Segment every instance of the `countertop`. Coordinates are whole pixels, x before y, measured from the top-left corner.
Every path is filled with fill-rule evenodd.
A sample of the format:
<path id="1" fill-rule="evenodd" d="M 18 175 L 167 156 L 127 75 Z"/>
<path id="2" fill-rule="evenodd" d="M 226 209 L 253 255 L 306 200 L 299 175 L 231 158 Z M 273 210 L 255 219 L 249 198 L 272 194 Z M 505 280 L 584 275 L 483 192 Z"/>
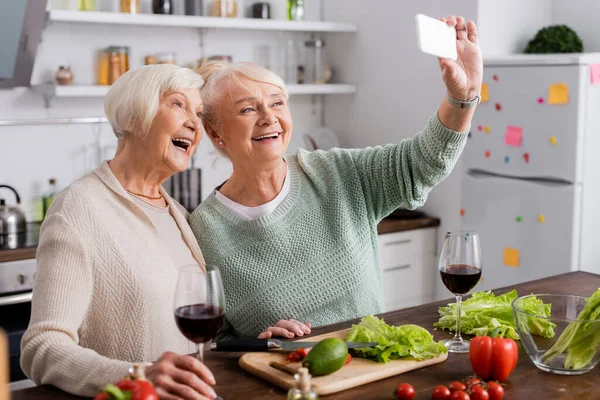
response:
<path id="1" fill-rule="evenodd" d="M 587 374 L 578 376 L 561 376 L 543 372 L 534 366 L 519 342 L 519 357 L 517 367 L 506 383 L 504 399 L 589 399 L 598 397 L 598 382 L 600 378 L 600 368 L 596 368 Z M 321 397 L 334 400 L 357 399 L 387 400 L 392 398 L 391 394 L 400 382 L 408 382 L 413 385 L 417 393 L 416 399 L 430 399 L 430 393 L 435 386 L 464 378 L 472 374 L 468 354 L 450 354 L 447 361 L 433 366 L 392 377 L 332 395 Z M 212 353 L 208 351 L 205 356 L 205 363 L 213 371 L 218 383 L 215 387 L 217 393 L 226 400 L 245 399 L 243 400 L 286 399 L 285 392 L 264 381 L 243 372 L 238 365 L 239 353 Z M 539 293 L 573 294 L 589 296 L 600 286 L 600 276 L 582 272 L 574 272 L 518 285 L 494 291 L 499 294 L 515 288 L 520 294 Z M 396 325 L 411 323 L 425 327 L 431 331 L 437 340 L 448 338 L 452 335 L 445 331 L 432 331 L 432 325 L 438 318 L 438 306 L 447 304 L 450 300 L 439 302 L 386 313 L 380 316 L 388 323 Z M 73 400 L 79 398 L 48 386 L 41 386 L 11 393 L 13 400 L 54 399 L 59 400 Z M 314 329 L 313 336 L 350 327 L 357 319 Z"/>
<path id="2" fill-rule="evenodd" d="M 437 218 L 433 218 L 427 217 L 415 219 L 401 219 L 389 217 L 382 220 L 379 224 L 377 229 L 379 234 L 384 234 L 423 228 L 436 227 L 440 225 L 440 220 Z M 12 261 L 35 258 L 37 247 L 34 243 L 26 247 L 17 249 L 0 249 L 0 262 Z M 39 225 L 38 227 L 37 233 L 39 238 Z"/>

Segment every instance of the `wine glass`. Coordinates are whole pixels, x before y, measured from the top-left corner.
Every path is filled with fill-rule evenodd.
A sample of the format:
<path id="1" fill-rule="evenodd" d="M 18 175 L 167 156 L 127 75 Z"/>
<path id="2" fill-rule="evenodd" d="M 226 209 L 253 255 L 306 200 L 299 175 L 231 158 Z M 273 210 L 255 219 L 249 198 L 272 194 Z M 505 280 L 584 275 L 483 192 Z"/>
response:
<path id="1" fill-rule="evenodd" d="M 479 281 L 482 273 L 482 262 L 479 235 L 475 232 L 469 231 L 458 231 L 456 232 L 447 232 L 439 260 L 439 269 L 442 281 L 448 290 L 450 290 L 456 297 L 456 307 L 457 311 L 456 324 L 456 333 L 453 339 L 446 340 L 444 343 L 449 352 L 458 353 L 465 353 L 469 351 L 469 341 L 461 338 L 460 325 L 461 305 L 462 297 L 471 291 Z"/>
<path id="2" fill-rule="evenodd" d="M 189 340 L 196 344 L 196 357 L 203 363 L 204 343 L 214 339 L 223 326 L 225 317 L 225 298 L 221 275 L 216 267 L 206 267 L 206 273 L 196 264 L 181 267 L 179 271 L 174 302 L 174 313 L 177 326 L 183 335 Z"/>

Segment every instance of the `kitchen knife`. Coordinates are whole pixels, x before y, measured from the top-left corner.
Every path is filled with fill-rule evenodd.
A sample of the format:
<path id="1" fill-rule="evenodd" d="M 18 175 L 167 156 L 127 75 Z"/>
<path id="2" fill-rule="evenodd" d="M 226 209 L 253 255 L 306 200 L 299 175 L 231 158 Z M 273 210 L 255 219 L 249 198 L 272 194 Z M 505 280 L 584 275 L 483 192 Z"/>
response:
<path id="1" fill-rule="evenodd" d="M 234 339 L 211 344 L 210 349 L 214 351 L 243 352 L 263 351 L 274 350 L 294 351 L 300 348 L 311 348 L 319 342 L 297 341 L 284 341 L 277 339 L 266 339 L 244 338 Z M 349 349 L 367 347 L 373 347 L 379 344 L 376 342 L 345 342 Z"/>

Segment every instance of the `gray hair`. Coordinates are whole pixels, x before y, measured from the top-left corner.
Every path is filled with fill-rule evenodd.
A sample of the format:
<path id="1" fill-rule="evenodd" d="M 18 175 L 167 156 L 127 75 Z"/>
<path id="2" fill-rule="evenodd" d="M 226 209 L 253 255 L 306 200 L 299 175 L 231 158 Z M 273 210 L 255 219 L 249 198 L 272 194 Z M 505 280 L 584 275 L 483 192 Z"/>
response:
<path id="1" fill-rule="evenodd" d="M 159 107 L 160 100 L 167 92 L 180 89 L 195 88 L 200 89 L 204 83 L 203 77 L 191 69 L 168 64 L 142 66 L 129 71 L 117 79 L 110 88 L 105 98 L 104 107 L 106 116 L 118 140 L 129 134 L 139 134 L 144 135 L 148 132 Z"/>
<path id="2" fill-rule="evenodd" d="M 228 83 L 233 82 L 241 86 L 240 78 L 245 78 L 257 82 L 271 84 L 281 89 L 287 99 L 289 96 L 284 80 L 273 72 L 252 62 L 242 62 L 230 63 L 219 61 L 207 63 L 198 69 L 198 73 L 202 76 L 206 83 L 201 90 L 201 96 L 203 104 L 202 118 L 204 123 L 216 129 L 219 125 L 219 104 L 226 92 L 220 82 L 225 81 Z M 227 156 L 223 150 L 215 146 L 215 148 L 222 156 Z"/>

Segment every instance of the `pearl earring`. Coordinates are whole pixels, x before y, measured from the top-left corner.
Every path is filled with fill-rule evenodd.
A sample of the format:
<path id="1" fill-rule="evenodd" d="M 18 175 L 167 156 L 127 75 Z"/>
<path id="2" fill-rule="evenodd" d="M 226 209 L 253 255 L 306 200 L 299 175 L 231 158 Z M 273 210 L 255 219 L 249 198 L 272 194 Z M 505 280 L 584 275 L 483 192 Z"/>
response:
<path id="1" fill-rule="evenodd" d="M 221 146 L 225 145 L 223 144 L 225 143 L 221 140 L 217 143 Z"/>

